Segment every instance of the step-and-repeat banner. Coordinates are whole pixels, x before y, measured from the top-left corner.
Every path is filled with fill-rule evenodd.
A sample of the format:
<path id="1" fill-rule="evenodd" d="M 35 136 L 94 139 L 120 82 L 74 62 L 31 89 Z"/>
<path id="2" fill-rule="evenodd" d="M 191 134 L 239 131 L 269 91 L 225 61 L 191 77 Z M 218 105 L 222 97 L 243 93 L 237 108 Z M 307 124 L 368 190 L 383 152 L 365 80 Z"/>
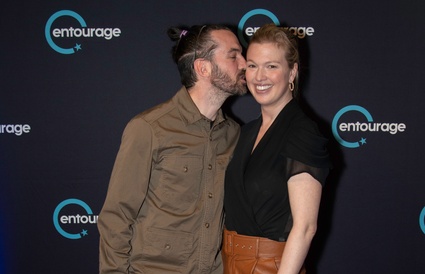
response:
<path id="1" fill-rule="evenodd" d="M 2 4 L 0 15 L 0 273 L 98 273 L 98 243 L 97 218 L 105 197 L 110 175 L 125 124 L 136 114 L 173 96 L 180 86 L 178 73 L 170 54 L 172 43 L 166 35 L 167 27 L 209 23 L 231 24 L 244 47 L 258 26 L 272 22 L 289 28 L 299 37 L 301 54 L 301 79 L 302 105 L 328 138 L 334 166 L 324 190 L 318 231 L 308 258 L 309 273 L 331 274 L 388 273 L 424 273 L 425 223 L 424 139 L 425 131 L 425 78 L 424 74 L 425 54 L 425 4 L 421 1 L 385 0 L 357 1 L 256 0 L 238 1 L 162 1 L 154 0 L 132 1 L 9 1 Z M 228 100 L 224 108 L 243 124 L 259 115 L 259 108 L 250 95 Z"/>

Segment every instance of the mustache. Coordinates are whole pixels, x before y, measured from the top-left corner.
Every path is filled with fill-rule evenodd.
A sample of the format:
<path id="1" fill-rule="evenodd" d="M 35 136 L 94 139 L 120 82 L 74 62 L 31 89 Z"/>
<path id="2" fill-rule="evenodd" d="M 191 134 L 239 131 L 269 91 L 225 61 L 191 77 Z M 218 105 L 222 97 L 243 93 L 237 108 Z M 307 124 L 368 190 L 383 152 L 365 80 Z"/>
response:
<path id="1" fill-rule="evenodd" d="M 243 77 L 245 80 L 245 76 L 246 72 L 245 74 L 246 70 L 244 69 L 243 69 L 238 73 L 238 77 Z"/>

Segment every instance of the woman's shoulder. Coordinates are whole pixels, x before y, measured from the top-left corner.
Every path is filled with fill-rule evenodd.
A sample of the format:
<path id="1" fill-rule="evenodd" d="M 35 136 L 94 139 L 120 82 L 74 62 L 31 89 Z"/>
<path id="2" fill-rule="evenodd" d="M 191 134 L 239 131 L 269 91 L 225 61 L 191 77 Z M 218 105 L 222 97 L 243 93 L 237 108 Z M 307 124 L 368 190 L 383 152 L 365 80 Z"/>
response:
<path id="1" fill-rule="evenodd" d="M 316 122 L 309 117 L 299 108 L 292 117 L 289 129 L 286 136 L 284 153 L 289 157 L 313 166 L 319 166 L 323 165 L 323 159 L 328 159 L 328 151 L 327 149 L 328 139 L 322 135 Z M 320 161 L 316 161 L 317 159 L 321 159 Z"/>

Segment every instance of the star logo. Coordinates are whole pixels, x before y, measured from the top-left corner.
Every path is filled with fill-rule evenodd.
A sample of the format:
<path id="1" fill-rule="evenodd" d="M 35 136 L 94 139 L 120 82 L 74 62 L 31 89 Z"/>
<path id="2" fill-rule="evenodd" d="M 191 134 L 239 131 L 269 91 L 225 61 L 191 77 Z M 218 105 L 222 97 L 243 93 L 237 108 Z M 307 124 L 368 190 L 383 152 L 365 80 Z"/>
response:
<path id="1" fill-rule="evenodd" d="M 82 50 L 81 46 L 82 45 L 77 43 L 74 47 L 76 50 L 77 51 Z"/>

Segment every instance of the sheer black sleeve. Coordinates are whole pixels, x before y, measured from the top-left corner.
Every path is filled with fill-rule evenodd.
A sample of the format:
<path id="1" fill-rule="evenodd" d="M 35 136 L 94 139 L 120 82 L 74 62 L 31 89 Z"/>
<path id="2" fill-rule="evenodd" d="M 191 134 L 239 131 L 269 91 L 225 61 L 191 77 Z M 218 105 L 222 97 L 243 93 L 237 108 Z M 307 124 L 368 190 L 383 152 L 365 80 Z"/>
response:
<path id="1" fill-rule="evenodd" d="M 309 173 L 313 177 L 323 185 L 331 167 L 329 156 L 326 145 L 327 145 L 327 139 L 321 135 L 315 123 L 309 120 L 302 121 L 298 121 L 297 126 L 291 130 L 286 141 L 285 149 L 282 155 L 287 158 L 287 171 L 288 179 L 292 176 L 305 172 Z"/>

